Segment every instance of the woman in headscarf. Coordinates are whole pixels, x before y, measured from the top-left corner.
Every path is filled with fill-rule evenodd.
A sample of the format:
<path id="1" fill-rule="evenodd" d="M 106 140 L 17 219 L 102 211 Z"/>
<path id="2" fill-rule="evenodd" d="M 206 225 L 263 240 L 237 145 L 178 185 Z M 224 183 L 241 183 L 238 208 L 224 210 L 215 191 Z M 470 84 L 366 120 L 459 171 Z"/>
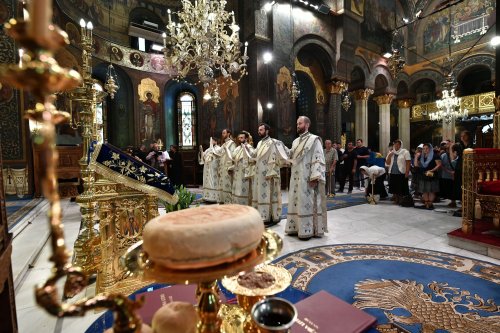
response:
<path id="1" fill-rule="evenodd" d="M 423 149 L 421 156 L 415 155 L 414 165 L 421 169 L 420 170 L 422 175 L 419 181 L 419 188 L 422 193 L 422 200 L 425 204 L 420 208 L 425 208 L 430 210 L 434 209 L 433 203 L 437 192 L 439 192 L 439 179 L 437 171 L 441 168 L 441 160 L 439 155 L 434 153 L 433 146 L 429 143 L 425 143 Z"/>
<path id="2" fill-rule="evenodd" d="M 362 176 L 368 178 L 368 184 L 365 191 L 366 196 L 371 195 L 369 194 L 380 195 L 381 200 L 388 197 L 388 195 L 384 184 L 385 176 L 385 169 L 381 167 L 375 165 L 370 167 L 364 166 L 360 166 L 360 172 Z"/>
<path id="3" fill-rule="evenodd" d="M 398 139 L 394 141 L 393 148 L 389 153 L 386 158 L 385 164 L 389 167 L 390 178 L 389 179 L 389 192 L 392 193 L 395 198 L 395 203 L 398 204 L 402 203 L 402 199 L 410 194 L 409 193 L 408 179 L 410 170 L 411 158 L 409 151 L 403 148 L 402 147 L 402 141 Z"/>

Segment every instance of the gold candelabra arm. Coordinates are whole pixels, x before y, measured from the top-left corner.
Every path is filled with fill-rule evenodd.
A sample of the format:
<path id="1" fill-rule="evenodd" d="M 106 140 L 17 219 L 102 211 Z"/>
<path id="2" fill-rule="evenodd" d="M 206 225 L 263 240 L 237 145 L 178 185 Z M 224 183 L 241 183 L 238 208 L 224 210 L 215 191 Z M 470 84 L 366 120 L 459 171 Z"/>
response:
<path id="1" fill-rule="evenodd" d="M 87 286 L 87 278 L 81 269 L 68 263 L 69 255 L 65 244 L 63 226 L 61 219 L 62 213 L 56 174 L 58 155 L 55 145 L 55 125 L 67 121 L 70 117 L 68 113 L 55 110 L 53 93 L 71 90 L 81 85 L 82 79 L 78 72 L 61 68 L 53 57 L 53 53 L 62 46 L 69 44 L 67 34 L 62 31 L 51 23 L 52 11 L 52 0 L 31 0 L 29 4 L 30 22 L 17 21 L 12 19 L 4 26 L 7 33 L 25 48 L 22 65 L 12 64 L 0 65 L 0 81 L 16 88 L 32 92 L 38 103 L 35 109 L 26 112 L 27 117 L 42 124 L 36 143 L 41 149 L 42 157 L 36 178 L 40 176 L 44 195 L 49 200 L 49 210 L 48 214 L 51 234 L 52 255 L 50 259 L 54 264 L 52 276 L 41 286 L 35 289 L 36 302 L 50 313 L 58 317 L 83 315 L 89 310 L 99 308 L 108 308 L 115 312 L 114 333 L 133 333 L 141 331 L 141 321 L 133 312 L 143 303 L 129 300 L 126 296 L 118 294 L 105 295 L 70 303 L 61 302 L 58 293 L 57 280 L 67 277 L 64 289 L 64 296 L 77 294 Z M 88 35 L 91 39 L 91 30 Z M 90 117 L 91 111 L 86 116 Z"/>

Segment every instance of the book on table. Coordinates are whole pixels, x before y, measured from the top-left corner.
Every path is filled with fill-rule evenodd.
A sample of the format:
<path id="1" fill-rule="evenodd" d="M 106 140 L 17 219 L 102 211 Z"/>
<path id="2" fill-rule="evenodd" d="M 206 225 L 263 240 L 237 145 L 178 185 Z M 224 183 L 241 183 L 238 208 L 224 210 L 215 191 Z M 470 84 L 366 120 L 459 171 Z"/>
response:
<path id="1" fill-rule="evenodd" d="M 295 304 L 297 311 L 297 319 L 292 328 L 292 333 L 358 333 L 366 331 L 376 323 L 376 318 L 325 291 L 322 290 L 303 300 Z"/>

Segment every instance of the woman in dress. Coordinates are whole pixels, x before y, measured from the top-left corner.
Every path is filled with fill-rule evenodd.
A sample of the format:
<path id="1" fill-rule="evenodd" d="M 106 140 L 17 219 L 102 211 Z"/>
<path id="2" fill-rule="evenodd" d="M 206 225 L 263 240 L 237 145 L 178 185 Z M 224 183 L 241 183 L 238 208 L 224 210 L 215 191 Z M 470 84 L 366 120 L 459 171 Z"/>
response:
<path id="1" fill-rule="evenodd" d="M 441 168 L 441 160 L 439 155 L 434 153 L 433 147 L 429 142 L 423 145 L 423 150 L 421 155 L 416 154 L 415 156 L 414 165 L 420 169 L 421 177 L 419 181 L 419 189 L 422 193 L 422 200 L 425 205 L 419 208 L 425 208 L 430 210 L 434 209 L 433 203 L 437 192 L 439 192 L 439 179 L 437 171 Z"/>

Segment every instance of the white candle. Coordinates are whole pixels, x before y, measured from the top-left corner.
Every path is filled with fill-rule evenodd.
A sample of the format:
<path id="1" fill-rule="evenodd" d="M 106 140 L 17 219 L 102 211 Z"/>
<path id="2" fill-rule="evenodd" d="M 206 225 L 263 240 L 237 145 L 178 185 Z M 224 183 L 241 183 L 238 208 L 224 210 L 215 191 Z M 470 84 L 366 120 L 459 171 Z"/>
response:
<path id="1" fill-rule="evenodd" d="M 232 19 L 232 23 L 234 26 L 235 22 L 235 18 L 234 11 L 231 11 Z"/>
<path id="2" fill-rule="evenodd" d="M 49 26 L 52 20 L 52 0 L 31 0 L 28 5 L 30 18 L 28 26 L 28 32 L 31 37 L 49 38 Z"/>
<path id="3" fill-rule="evenodd" d="M 167 10 L 168 16 L 169 24 L 173 23 L 171 21 L 171 10 L 169 9 Z"/>
<path id="4" fill-rule="evenodd" d="M 92 34 L 93 26 L 92 22 L 89 21 L 87 24 L 87 26 L 88 36 L 91 43 L 92 43 Z"/>
<path id="5" fill-rule="evenodd" d="M 245 45 L 244 52 L 244 56 L 248 55 L 247 54 L 247 50 L 248 42 L 246 41 L 244 45 Z"/>
<path id="6" fill-rule="evenodd" d="M 166 38 L 167 36 L 165 32 L 162 34 L 163 42 L 163 46 L 166 47 Z"/>

